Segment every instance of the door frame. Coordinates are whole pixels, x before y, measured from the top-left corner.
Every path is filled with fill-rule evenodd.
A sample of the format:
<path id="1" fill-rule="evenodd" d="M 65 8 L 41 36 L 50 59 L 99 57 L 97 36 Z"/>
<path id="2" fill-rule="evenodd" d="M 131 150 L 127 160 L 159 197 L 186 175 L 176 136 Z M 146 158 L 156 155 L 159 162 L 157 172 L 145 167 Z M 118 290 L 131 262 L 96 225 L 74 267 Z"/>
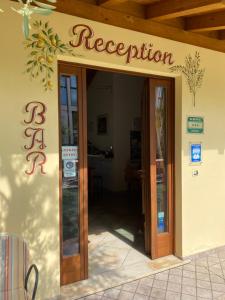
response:
<path id="1" fill-rule="evenodd" d="M 65 282 L 63 279 L 63 267 L 69 269 L 72 262 L 79 265 L 79 281 L 88 278 L 88 238 L 87 240 L 88 232 L 88 195 L 86 191 L 88 191 L 87 161 L 87 126 L 83 124 L 87 124 L 86 80 L 86 73 L 84 69 L 74 64 L 70 64 L 63 62 L 58 62 L 58 113 L 59 151 L 59 210 L 60 254 L 60 285 L 63 285 L 71 283 L 68 277 Z M 73 256 L 73 261 L 71 261 L 71 257 L 63 258 L 62 251 L 62 241 L 63 239 L 62 228 L 62 161 L 61 132 L 60 89 L 59 79 L 61 74 L 70 75 L 76 74 L 78 78 L 78 114 L 79 112 L 79 106 L 81 112 L 78 118 L 79 160 L 80 169 L 79 180 L 79 204 L 80 212 L 79 219 L 80 227 L 79 225 L 80 247 L 80 255 Z M 79 134 L 79 130 L 82 130 L 83 135 Z"/>
<path id="2" fill-rule="evenodd" d="M 150 226 L 151 230 L 150 234 L 151 236 L 151 258 L 154 259 L 174 253 L 175 238 L 174 235 L 175 212 L 174 208 L 175 204 L 174 193 L 174 186 L 175 164 L 174 162 L 175 158 L 175 124 L 174 85 L 174 80 L 171 78 L 155 78 L 149 77 L 150 84 L 149 97 L 149 104 L 150 118 L 149 122 L 150 126 L 149 138 L 150 142 L 150 186 L 151 212 L 150 218 L 151 222 Z M 158 86 L 162 86 L 166 88 L 167 94 L 167 98 L 166 113 L 167 117 L 166 122 L 167 129 L 166 133 L 167 147 L 167 175 L 166 173 L 167 181 L 167 198 L 168 212 L 167 231 L 158 234 L 157 221 L 157 193 L 156 170 L 156 128 L 151 125 L 155 124 L 155 88 Z"/>
<path id="3" fill-rule="evenodd" d="M 99 66 L 66 61 L 58 60 L 58 77 L 59 75 L 59 65 L 63 65 L 69 67 L 81 68 L 86 81 L 86 69 L 92 69 L 98 71 L 102 71 L 115 73 L 120 74 L 125 74 L 133 76 L 137 76 L 151 80 L 149 79 L 171 80 L 171 101 L 172 105 L 171 110 L 172 114 L 171 119 L 172 119 L 171 128 L 172 132 L 171 139 L 172 139 L 171 146 L 172 156 L 171 154 L 172 163 L 171 180 L 172 206 L 172 213 L 173 217 L 172 224 L 173 238 L 172 243 L 173 255 L 175 252 L 175 246 L 176 236 L 175 227 L 176 223 L 175 206 L 175 78 L 171 77 L 157 75 L 125 70 L 103 67 Z M 83 93 L 83 108 L 86 112 L 86 113 L 82 118 L 86 125 L 86 135 L 85 137 L 87 141 L 87 91 L 86 84 L 83 79 L 82 85 Z M 84 265 L 85 271 L 84 269 L 83 279 L 88 279 L 88 239 L 84 245 L 85 253 Z M 84 209 L 83 220 L 84 228 L 88 233 L 88 197 L 89 196 L 85 195 L 86 203 L 84 203 Z M 60 212 L 59 210 L 60 218 L 60 265 L 61 263 L 61 246 L 62 240 L 61 224 L 62 202 L 62 196 L 61 193 L 59 198 L 60 204 Z M 149 241 L 146 240 L 146 233 L 145 235 L 145 246 L 147 245 L 146 251 L 149 256 L 153 258 L 151 251 L 151 245 L 149 245 Z M 146 230 L 150 237 L 151 231 L 152 221 Z M 60 87 L 58 84 L 58 105 L 60 105 Z M 60 178 L 59 182 L 59 186 L 60 192 L 62 187 L 61 177 Z M 88 179 L 84 184 L 86 187 L 86 191 L 88 191 Z M 59 174 L 61 176 L 62 168 L 60 161 Z M 59 133 L 60 133 L 60 115 L 58 112 L 59 116 L 58 122 L 59 126 Z M 148 211 L 146 217 L 151 217 L 151 213 L 152 212 Z M 86 156 L 85 164 L 87 170 L 87 154 Z M 60 269 L 60 281 L 62 286 L 61 277 L 61 266 Z M 59 155 L 61 153 L 60 146 L 59 142 Z M 85 147 L 87 152 L 87 142 L 86 143 Z M 61 139 L 61 133 L 59 135 L 60 142 Z M 150 200 L 150 208 L 152 204 Z"/>

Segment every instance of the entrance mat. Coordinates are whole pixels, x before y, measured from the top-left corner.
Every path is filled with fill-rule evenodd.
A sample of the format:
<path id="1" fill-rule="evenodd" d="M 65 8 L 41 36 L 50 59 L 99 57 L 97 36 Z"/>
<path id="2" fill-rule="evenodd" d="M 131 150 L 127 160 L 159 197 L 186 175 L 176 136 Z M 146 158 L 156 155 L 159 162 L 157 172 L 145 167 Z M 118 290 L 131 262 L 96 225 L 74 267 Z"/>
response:
<path id="1" fill-rule="evenodd" d="M 61 300 L 73 300 L 85 297 L 86 296 L 127 283 L 144 277 L 148 276 L 170 269 L 184 265 L 191 262 L 188 260 L 182 260 L 172 255 L 165 257 L 154 260 L 150 260 L 150 259 L 125 266 L 124 265 L 118 268 L 99 274 L 91 275 L 89 279 L 85 280 L 72 284 L 61 287 Z"/>

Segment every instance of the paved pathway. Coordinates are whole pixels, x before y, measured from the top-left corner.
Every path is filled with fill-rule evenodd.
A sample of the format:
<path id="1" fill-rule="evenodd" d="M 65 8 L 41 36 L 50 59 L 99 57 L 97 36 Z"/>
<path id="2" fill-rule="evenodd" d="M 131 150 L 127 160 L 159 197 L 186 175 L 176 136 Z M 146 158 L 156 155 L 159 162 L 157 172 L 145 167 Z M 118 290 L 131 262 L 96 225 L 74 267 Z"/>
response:
<path id="1" fill-rule="evenodd" d="M 174 300 L 197 300 L 212 299 L 225 300 L 225 247 L 222 247 L 191 257 L 192 262 L 186 265 L 143 278 L 102 292 L 100 292 L 81 299 L 83 300 L 155 300 L 159 299 Z"/>

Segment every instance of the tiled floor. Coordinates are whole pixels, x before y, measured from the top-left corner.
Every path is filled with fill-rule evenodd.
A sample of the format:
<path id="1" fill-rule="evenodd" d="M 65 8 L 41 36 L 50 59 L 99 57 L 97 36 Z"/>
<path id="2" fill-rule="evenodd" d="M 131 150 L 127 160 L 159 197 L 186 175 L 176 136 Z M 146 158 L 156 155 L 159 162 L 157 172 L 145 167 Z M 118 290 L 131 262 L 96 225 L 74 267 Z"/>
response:
<path id="1" fill-rule="evenodd" d="M 128 207 L 124 200 L 125 198 L 116 197 L 115 199 L 104 198 L 109 205 L 98 205 L 89 214 L 89 246 L 89 258 L 88 262 L 89 266 L 89 279 L 66 286 L 61 289 L 61 300 L 67 300 L 78 299 L 86 295 L 88 295 L 126 283 L 155 273 L 176 266 L 183 264 L 184 262 L 174 256 L 170 256 L 152 261 L 144 253 L 144 236 L 140 224 L 136 208 Z M 118 289 L 112 291 L 118 294 Z"/>
<path id="2" fill-rule="evenodd" d="M 136 210 L 135 205 L 131 211 L 128 211 L 126 204 L 118 197 L 115 199 L 110 199 L 104 203 L 109 203 L 108 207 L 100 205 L 94 211 L 90 213 L 89 236 L 89 279 L 84 281 L 63 287 L 61 293 L 60 300 L 73 300 L 77 299 L 88 300 L 155 300 L 159 299 L 174 300 L 197 300 L 212 299 L 225 300 L 225 246 L 197 256 L 193 256 L 190 263 L 183 265 L 179 265 L 180 261 L 173 257 L 169 257 L 152 261 L 143 254 L 143 234 L 135 212 Z"/>
<path id="3" fill-rule="evenodd" d="M 191 263 L 175 268 L 128 283 L 81 299 L 84 300 L 151 300 L 163 299 L 174 300 L 197 300 L 212 299 L 225 300 L 225 246 L 191 258 Z"/>

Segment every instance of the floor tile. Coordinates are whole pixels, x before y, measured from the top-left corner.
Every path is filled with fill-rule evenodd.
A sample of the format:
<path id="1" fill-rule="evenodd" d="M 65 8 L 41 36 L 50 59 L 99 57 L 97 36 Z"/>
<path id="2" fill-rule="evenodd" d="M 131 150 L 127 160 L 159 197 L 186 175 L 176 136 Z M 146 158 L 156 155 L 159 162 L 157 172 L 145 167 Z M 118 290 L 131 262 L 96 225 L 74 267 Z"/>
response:
<path id="1" fill-rule="evenodd" d="M 181 284 L 176 283 L 172 282 L 168 282 L 167 290 L 169 291 L 176 292 L 180 293 L 181 291 Z"/>
<path id="2" fill-rule="evenodd" d="M 195 296 L 184 294 L 181 295 L 181 300 L 196 300 L 197 298 Z"/>
<path id="3" fill-rule="evenodd" d="M 182 285 L 192 286 L 195 287 L 196 285 L 196 280 L 191 278 L 185 278 L 185 276 L 182 280 Z"/>
<path id="4" fill-rule="evenodd" d="M 139 281 L 134 281 L 123 285 L 122 288 L 122 290 L 130 292 L 135 292 L 139 283 Z"/>
<path id="5" fill-rule="evenodd" d="M 140 284 L 142 284 L 152 287 L 153 286 L 154 278 L 147 276 L 149 277 L 147 277 L 140 279 Z"/>
<path id="6" fill-rule="evenodd" d="M 210 277 L 209 274 L 205 273 L 198 273 L 197 271 L 197 279 L 200 280 L 210 281 Z"/>
<path id="7" fill-rule="evenodd" d="M 172 291 L 167 291 L 166 296 L 166 298 L 164 299 L 169 300 L 180 300 L 181 298 L 181 294 L 180 293 L 170 292 Z"/>
<path id="8" fill-rule="evenodd" d="M 137 288 L 136 293 L 142 294 L 148 296 L 149 296 L 151 292 L 151 288 L 149 286 L 141 284 L 139 284 Z"/>
<path id="9" fill-rule="evenodd" d="M 162 272 L 157 274 L 156 274 L 155 278 L 159 280 L 168 281 L 169 273 L 170 272 Z"/>
<path id="10" fill-rule="evenodd" d="M 119 295 L 120 291 L 120 289 L 114 288 L 107 290 L 104 292 L 104 296 L 109 298 L 112 299 L 117 299 Z"/>
<path id="11" fill-rule="evenodd" d="M 181 283 L 182 281 L 182 277 L 181 276 L 173 275 L 170 274 L 169 277 L 168 281 L 176 283 Z"/>
<path id="12" fill-rule="evenodd" d="M 174 269 L 169 270 L 169 274 L 171 275 L 182 276 L 182 270 L 177 268 L 172 268 Z"/>
<path id="13" fill-rule="evenodd" d="M 159 289 L 155 288 L 152 288 L 151 295 L 151 297 L 154 297 L 160 299 L 164 299 L 166 294 L 166 291 L 164 290 Z"/>
<path id="14" fill-rule="evenodd" d="M 164 289 L 164 291 L 167 287 L 168 283 L 167 281 L 159 280 L 155 279 L 153 285 L 154 288 Z"/>
<path id="15" fill-rule="evenodd" d="M 225 283 L 225 280 L 221 277 L 212 273 L 210 273 L 210 276 L 211 282 L 218 283 Z"/>
<path id="16" fill-rule="evenodd" d="M 122 290 L 119 295 L 118 300 L 133 300 L 134 294 L 129 292 L 125 291 Z"/>
<path id="17" fill-rule="evenodd" d="M 147 300 L 150 298 L 148 296 L 141 294 L 135 294 L 133 300 Z"/>
<path id="18" fill-rule="evenodd" d="M 213 291 L 224 292 L 225 294 L 225 285 L 220 283 L 212 283 L 212 289 Z"/>
<path id="19" fill-rule="evenodd" d="M 212 299 L 213 295 L 212 297 L 212 291 L 210 290 L 199 288 L 197 288 L 197 297 L 200 297 L 208 299 Z"/>
<path id="20" fill-rule="evenodd" d="M 183 277 L 191 278 L 195 279 L 196 277 L 196 273 L 192 271 L 183 270 Z"/>
<path id="21" fill-rule="evenodd" d="M 197 296 L 197 292 L 196 287 L 183 285 L 182 288 L 182 293 L 185 294 L 193 296 Z"/>

